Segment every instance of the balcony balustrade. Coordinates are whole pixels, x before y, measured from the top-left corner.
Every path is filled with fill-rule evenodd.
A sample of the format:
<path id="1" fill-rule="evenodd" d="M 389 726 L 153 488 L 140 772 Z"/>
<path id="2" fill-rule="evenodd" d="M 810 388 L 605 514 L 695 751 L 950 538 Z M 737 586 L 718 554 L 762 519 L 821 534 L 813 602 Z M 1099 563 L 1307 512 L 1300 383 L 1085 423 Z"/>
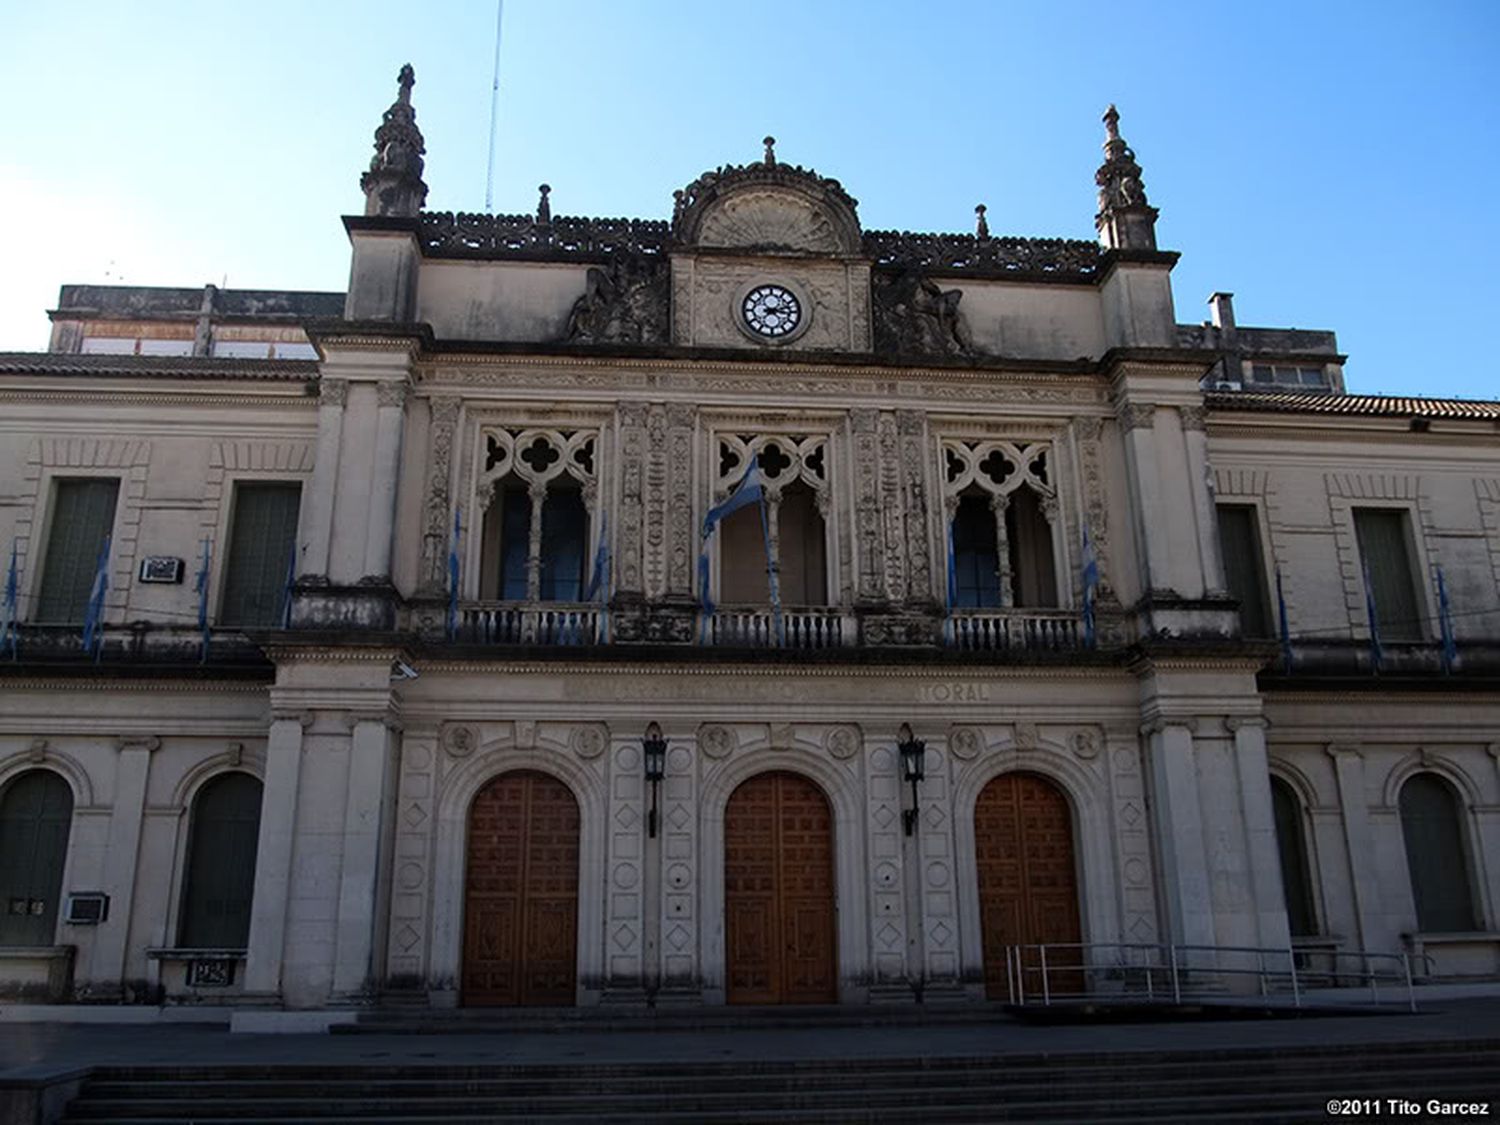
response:
<path id="1" fill-rule="evenodd" d="M 1083 647 L 1084 639 L 1080 615 L 1070 610 L 1000 609 L 989 610 L 957 611 L 948 618 L 943 628 L 946 647 L 963 651 L 984 652 L 1049 651 L 1074 651 Z"/>
<path id="2" fill-rule="evenodd" d="M 781 614 L 781 628 L 779 637 L 774 612 L 764 607 L 719 607 L 715 613 L 708 615 L 706 623 L 701 621 L 698 635 L 704 644 L 722 646 L 811 650 L 838 648 L 856 643 L 857 630 L 854 619 L 837 609 L 825 608 L 785 609 Z"/>
<path id="3" fill-rule="evenodd" d="M 495 602 L 491 603 L 471 603 L 461 610 L 459 639 L 470 643 L 503 645 L 510 644 L 560 646 L 601 644 L 609 640 L 605 634 L 605 612 L 596 604 Z"/>

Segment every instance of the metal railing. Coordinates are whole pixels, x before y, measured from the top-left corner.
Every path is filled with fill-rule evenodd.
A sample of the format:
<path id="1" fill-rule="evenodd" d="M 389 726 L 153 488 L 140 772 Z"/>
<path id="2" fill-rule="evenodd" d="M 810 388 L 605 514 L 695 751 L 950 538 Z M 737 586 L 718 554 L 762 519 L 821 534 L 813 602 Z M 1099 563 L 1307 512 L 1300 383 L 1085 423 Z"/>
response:
<path id="1" fill-rule="evenodd" d="M 956 611 L 945 621 L 944 637 L 947 647 L 968 651 L 994 652 L 1015 651 L 1068 651 L 1082 647 L 1082 630 L 1079 616 L 1069 610 L 1001 610 Z"/>
<path id="2" fill-rule="evenodd" d="M 1417 1011 L 1411 956 L 1406 953 L 1372 953 L 1319 950 L 1316 956 L 1327 963 L 1315 969 L 1305 965 L 1306 951 L 1292 947 L 1276 948 L 1144 943 L 1052 943 L 1006 946 L 1006 976 L 1010 1003 L 1021 1006 L 1084 1002 L 1173 1003 L 1252 996 L 1301 1009 L 1312 990 L 1336 990 L 1338 1003 L 1400 1004 Z"/>
<path id="3" fill-rule="evenodd" d="M 562 603 L 534 604 L 510 603 L 483 603 L 469 605 L 461 609 L 460 640 L 481 644 L 583 645 L 606 643 L 605 615 L 597 605 L 581 605 Z"/>
<path id="4" fill-rule="evenodd" d="M 784 610 L 781 614 L 781 637 L 777 633 L 775 616 L 771 610 L 763 608 L 744 609 L 731 607 L 720 607 L 700 621 L 699 636 L 707 645 L 758 647 L 808 650 L 836 648 L 855 643 L 855 624 L 838 609 L 818 608 Z"/>

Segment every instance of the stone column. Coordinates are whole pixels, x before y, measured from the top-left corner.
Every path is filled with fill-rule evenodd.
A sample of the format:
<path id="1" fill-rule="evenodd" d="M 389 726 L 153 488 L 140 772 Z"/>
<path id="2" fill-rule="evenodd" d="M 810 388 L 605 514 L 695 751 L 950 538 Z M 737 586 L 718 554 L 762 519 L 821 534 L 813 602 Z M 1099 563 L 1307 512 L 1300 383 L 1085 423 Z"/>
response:
<path id="1" fill-rule="evenodd" d="M 384 381 L 377 384 L 377 413 L 369 512 L 364 553 L 364 576 L 390 579 L 391 559 L 404 408 L 408 388 L 406 382 Z"/>
<path id="2" fill-rule="evenodd" d="M 321 381 L 317 440 L 313 473 L 302 500 L 299 541 L 301 552 L 297 574 L 327 576 L 333 520 L 334 496 L 341 454 L 343 421 L 348 389 L 347 380 L 324 377 Z"/>
<path id="3" fill-rule="evenodd" d="M 1258 944 L 1269 949 L 1289 946 L 1290 937 L 1270 789 L 1270 778 L 1265 738 L 1265 719 L 1230 717 L 1225 722 L 1233 737 L 1235 760 L 1245 832 L 1249 875 L 1257 922 Z"/>
<path id="4" fill-rule="evenodd" d="M 996 494 L 991 497 L 990 505 L 995 521 L 997 560 L 997 567 L 999 579 L 999 606 L 1005 608 L 1014 605 L 1013 575 L 1010 561 L 1008 531 L 1006 517 L 1010 500 L 1007 494 Z"/>
<path id="5" fill-rule="evenodd" d="M 1374 844 L 1369 821 L 1362 755 L 1356 746 L 1330 743 L 1325 750 L 1333 760 L 1357 927 L 1356 949 L 1371 952 L 1370 944 L 1379 931 L 1376 916 L 1379 910 L 1379 876 L 1376 870 Z"/>
<path id="6" fill-rule="evenodd" d="M 356 715 L 349 718 L 352 731 L 346 787 L 346 798 L 339 884 L 333 990 L 336 997 L 367 996 L 377 983 L 376 935 L 383 921 L 378 908 L 383 904 L 381 850 L 387 830 L 388 793 L 391 787 L 391 739 L 388 721 L 384 715 Z"/>
<path id="7" fill-rule="evenodd" d="M 1206 435 L 1206 409 L 1200 405 L 1179 408 L 1186 452 L 1189 485 L 1192 494 L 1198 546 L 1205 590 L 1208 595 L 1222 595 L 1227 591 L 1217 529 L 1217 521 Z"/>
<path id="8" fill-rule="evenodd" d="M 545 484 L 533 483 L 529 489 L 531 507 L 528 533 L 527 600 L 532 603 L 539 602 L 541 595 L 541 579 L 543 528 L 543 515 L 547 492 Z"/>
<path id="9" fill-rule="evenodd" d="M 1142 728 L 1148 739 L 1148 758 L 1152 792 L 1152 812 L 1161 866 L 1161 884 L 1168 924 L 1168 939 L 1175 943 L 1210 945 L 1215 941 L 1214 918 L 1199 797 L 1192 723 L 1181 719 L 1158 719 Z"/>
<path id="10" fill-rule="evenodd" d="M 311 714 L 276 714 L 269 732 L 244 990 L 273 997 L 280 989 L 293 850 L 305 727 L 311 724 Z"/>
<path id="11" fill-rule="evenodd" d="M 1164 506 L 1156 456 L 1154 415 L 1156 407 L 1150 404 L 1130 403 L 1121 408 L 1120 423 L 1123 429 L 1127 468 L 1137 509 L 1134 532 L 1142 567 L 1142 587 L 1145 594 L 1169 590 L 1168 537 L 1163 533 L 1170 518 Z"/>
<path id="12" fill-rule="evenodd" d="M 85 988 L 89 998 L 106 998 L 120 995 L 124 975 L 128 932 L 131 920 L 146 794 L 151 755 L 161 744 L 156 737 L 127 737 L 119 740 L 114 789 L 103 869 L 103 889 L 110 899 L 109 919 L 100 924 L 95 935 Z"/>

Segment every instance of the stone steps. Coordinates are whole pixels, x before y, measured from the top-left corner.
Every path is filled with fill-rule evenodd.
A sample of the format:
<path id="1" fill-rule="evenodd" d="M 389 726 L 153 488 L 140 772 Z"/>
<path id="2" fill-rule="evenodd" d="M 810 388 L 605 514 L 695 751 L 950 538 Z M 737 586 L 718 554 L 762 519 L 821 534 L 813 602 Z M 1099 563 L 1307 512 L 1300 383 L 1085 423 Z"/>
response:
<path id="1" fill-rule="evenodd" d="M 1500 1068 L 1500 1041 L 1209 1051 L 1163 1051 L 970 1057 L 621 1064 L 525 1065 L 148 1066 L 97 1068 L 67 1111 L 67 1125 L 112 1121 L 143 1125 L 172 1122 L 296 1123 L 379 1122 L 383 1125 L 478 1121 L 608 1125 L 653 1121 L 676 1125 L 750 1125 L 757 1122 L 884 1123 L 1043 1121 L 1148 1122 L 1232 1121 L 1287 1122 L 1325 1119 L 1324 1105 L 1330 1097 L 1489 1100 Z"/>

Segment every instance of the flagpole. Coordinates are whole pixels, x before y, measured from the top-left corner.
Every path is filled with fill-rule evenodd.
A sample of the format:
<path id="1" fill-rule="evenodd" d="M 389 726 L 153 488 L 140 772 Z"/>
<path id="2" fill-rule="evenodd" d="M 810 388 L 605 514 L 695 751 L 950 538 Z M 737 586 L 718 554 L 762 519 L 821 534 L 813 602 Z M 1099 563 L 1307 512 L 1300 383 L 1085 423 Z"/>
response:
<path id="1" fill-rule="evenodd" d="M 1379 676 L 1383 661 L 1383 650 L 1380 635 L 1378 615 L 1367 562 L 1362 561 L 1362 570 L 1366 599 L 1372 669 L 1372 673 Z"/>
<path id="2" fill-rule="evenodd" d="M 1439 606 L 1442 666 L 1445 675 L 1451 675 L 1457 658 L 1457 652 L 1452 620 L 1451 609 L 1447 593 L 1443 569 L 1440 565 L 1436 567 L 1436 577 Z"/>
<path id="3" fill-rule="evenodd" d="M 1293 673 L 1293 652 L 1288 622 L 1288 613 L 1283 590 L 1282 573 L 1278 564 L 1275 570 L 1276 588 L 1278 603 L 1278 617 L 1284 669 L 1284 673 L 1289 676 Z"/>
<path id="4" fill-rule="evenodd" d="M 11 661 L 18 661 L 18 630 L 17 626 L 18 600 L 17 541 L 13 536 L 12 549 L 6 583 L 4 600 L 6 616 L 4 633 L 0 635 L 0 645 L 9 646 Z"/>
<path id="5" fill-rule="evenodd" d="M 206 664 L 210 648 L 210 633 L 208 625 L 207 608 L 210 562 L 210 539 L 206 536 L 203 540 L 203 555 L 196 586 L 199 595 L 198 622 L 200 633 L 200 664 Z"/>

